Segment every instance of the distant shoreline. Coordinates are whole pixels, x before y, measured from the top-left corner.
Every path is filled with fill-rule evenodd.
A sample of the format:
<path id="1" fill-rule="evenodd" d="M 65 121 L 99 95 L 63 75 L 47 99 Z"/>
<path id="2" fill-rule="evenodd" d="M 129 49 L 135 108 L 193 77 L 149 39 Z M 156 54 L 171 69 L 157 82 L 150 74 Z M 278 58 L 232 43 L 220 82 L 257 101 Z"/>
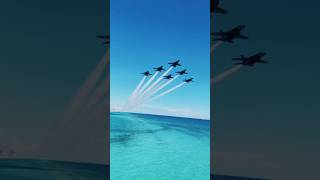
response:
<path id="1" fill-rule="evenodd" d="M 209 119 L 194 118 L 190 117 L 178 116 L 174 116 L 159 114 L 143 113 L 130 112 L 112 111 L 114 112 L 110 112 L 110 114 L 118 113 L 122 114 L 126 114 L 141 115 L 157 116 L 165 117 L 178 118 L 183 118 L 193 120 L 209 121 L 211 120 Z"/>

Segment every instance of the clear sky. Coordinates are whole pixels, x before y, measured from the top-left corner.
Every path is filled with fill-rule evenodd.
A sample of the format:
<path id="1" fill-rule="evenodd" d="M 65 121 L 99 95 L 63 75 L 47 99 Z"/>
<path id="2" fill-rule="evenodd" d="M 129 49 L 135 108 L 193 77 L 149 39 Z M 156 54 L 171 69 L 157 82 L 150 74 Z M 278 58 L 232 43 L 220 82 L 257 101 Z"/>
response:
<path id="1" fill-rule="evenodd" d="M 182 78 L 177 79 L 173 84 L 175 85 L 181 82 L 184 78 L 193 77 L 195 81 L 147 105 L 148 106 L 135 111 L 139 112 L 204 118 L 209 119 L 210 95 L 209 89 L 210 67 L 209 56 L 210 40 L 209 0 L 203 0 L 199 1 L 193 0 L 175 0 L 167 1 L 159 0 L 155 1 L 143 0 L 138 0 L 134 1 L 129 0 L 111 1 L 111 31 L 111 109 L 115 111 L 124 104 L 143 76 L 140 73 L 162 65 L 167 69 L 168 63 L 180 58 L 183 67 L 177 68 L 177 70 L 185 68 L 189 71 L 188 75 Z"/>
<path id="2" fill-rule="evenodd" d="M 215 145 L 217 173 L 261 177 L 269 177 L 273 179 L 303 179 L 310 177 L 309 179 L 319 179 L 318 171 L 314 171 L 320 159 L 319 153 L 320 149 L 319 141 L 320 135 L 319 131 L 320 121 L 319 106 L 320 78 L 319 43 L 320 36 L 319 11 L 320 2 L 311 0 L 303 1 L 278 0 L 260 1 L 221 1 L 221 6 L 230 12 L 225 15 L 216 15 L 214 19 L 214 30 L 227 30 L 237 25 L 243 24 L 247 26 L 243 34 L 249 36 L 248 40 L 240 40 L 233 44 L 221 44 L 214 53 L 213 66 L 216 74 L 228 69 L 232 66 L 231 58 L 263 51 L 268 53 L 264 59 L 271 63 L 265 65 L 259 64 L 252 68 L 246 66 L 219 84 L 214 85 L 214 102 L 213 107 L 214 119 Z"/>

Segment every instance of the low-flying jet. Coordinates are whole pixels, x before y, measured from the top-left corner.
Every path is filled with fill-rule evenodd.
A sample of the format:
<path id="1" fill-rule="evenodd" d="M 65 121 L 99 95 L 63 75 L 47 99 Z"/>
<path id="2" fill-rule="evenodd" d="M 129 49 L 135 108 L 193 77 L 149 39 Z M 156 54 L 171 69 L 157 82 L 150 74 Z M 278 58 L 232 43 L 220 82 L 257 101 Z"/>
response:
<path id="1" fill-rule="evenodd" d="M 188 83 L 193 82 L 193 78 L 188 78 L 190 79 L 185 79 L 184 82 Z"/>
<path id="2" fill-rule="evenodd" d="M 220 0 L 211 0 L 210 3 L 210 12 L 213 13 L 217 13 L 226 14 L 227 12 L 226 10 L 221 8 L 220 6 L 219 8 Z"/>
<path id="3" fill-rule="evenodd" d="M 221 41 L 226 42 L 233 43 L 233 40 L 236 39 L 248 39 L 248 37 L 241 34 L 241 32 L 245 27 L 245 25 L 242 25 L 238 26 L 230 30 L 225 32 L 223 31 L 218 32 L 214 33 L 211 33 L 211 35 L 221 36 L 220 37 L 213 40 L 217 41 Z"/>
<path id="4" fill-rule="evenodd" d="M 163 66 L 159 66 L 161 67 L 153 68 L 157 71 L 160 72 L 166 69 L 163 69 Z"/>
<path id="5" fill-rule="evenodd" d="M 168 79 L 168 80 L 173 78 L 172 75 L 166 75 L 168 76 L 163 76 L 164 79 Z"/>
<path id="6" fill-rule="evenodd" d="M 180 66 L 182 65 L 178 63 L 181 61 L 179 60 L 176 61 L 171 63 L 167 63 L 169 64 L 173 67 Z"/>
<path id="7" fill-rule="evenodd" d="M 269 62 L 262 60 L 260 59 L 266 55 L 266 53 L 265 52 L 261 52 L 259 53 L 258 53 L 249 57 L 246 57 L 242 55 L 240 58 L 233 58 L 233 60 L 241 61 L 243 61 L 238 63 L 234 63 L 235 65 L 239 65 L 252 66 L 250 67 L 255 66 L 253 65 L 257 63 L 261 63 L 265 64 Z"/>
<path id="8" fill-rule="evenodd" d="M 106 41 L 102 43 L 105 44 L 110 44 L 110 36 L 106 35 L 100 35 L 96 36 L 98 38 L 107 40 Z"/>
<path id="9" fill-rule="evenodd" d="M 176 72 L 177 74 L 181 75 L 185 74 L 189 74 L 185 71 L 187 70 L 185 68 L 184 70 Z"/>
<path id="10" fill-rule="evenodd" d="M 142 74 L 145 76 L 148 76 L 153 75 L 148 71 L 141 73 Z"/>

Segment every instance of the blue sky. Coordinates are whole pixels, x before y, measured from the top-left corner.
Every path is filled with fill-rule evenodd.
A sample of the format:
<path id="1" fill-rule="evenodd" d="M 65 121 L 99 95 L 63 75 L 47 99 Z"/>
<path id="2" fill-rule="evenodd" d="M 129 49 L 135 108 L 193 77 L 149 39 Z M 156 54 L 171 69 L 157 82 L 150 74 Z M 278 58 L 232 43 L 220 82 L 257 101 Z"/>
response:
<path id="1" fill-rule="evenodd" d="M 189 73 L 186 77 L 194 77 L 195 82 L 183 87 L 172 93 L 165 96 L 158 100 L 151 103 L 144 108 L 138 109 L 137 112 L 151 113 L 151 108 L 153 113 L 171 115 L 196 117 L 209 119 L 210 95 L 209 88 L 210 68 L 209 55 L 210 41 L 209 43 L 210 31 L 209 8 L 209 1 L 205 0 L 199 1 L 187 1 L 182 0 L 164 1 L 157 1 L 139 0 L 135 1 L 125 0 L 119 1 L 111 1 L 110 19 L 111 35 L 111 105 L 113 110 L 124 104 L 142 77 L 140 73 L 158 66 L 163 65 L 168 69 L 168 63 L 177 59 L 181 59 L 182 67 L 188 69 Z M 181 83 L 182 77 L 173 82 L 173 84 Z"/>

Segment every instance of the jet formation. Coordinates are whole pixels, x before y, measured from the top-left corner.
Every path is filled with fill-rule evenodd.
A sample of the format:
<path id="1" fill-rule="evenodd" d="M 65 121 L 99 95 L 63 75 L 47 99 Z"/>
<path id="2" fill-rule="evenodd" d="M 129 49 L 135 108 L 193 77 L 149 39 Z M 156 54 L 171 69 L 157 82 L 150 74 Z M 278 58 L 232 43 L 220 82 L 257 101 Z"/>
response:
<path id="1" fill-rule="evenodd" d="M 225 32 L 223 31 L 211 33 L 211 35 L 215 36 L 219 36 L 219 37 L 214 39 L 214 41 L 221 41 L 226 42 L 233 43 L 235 39 L 248 39 L 248 37 L 241 34 L 241 32 L 245 27 L 245 25 L 240 25 L 230 30 Z"/>
<path id="2" fill-rule="evenodd" d="M 220 4 L 220 0 L 211 0 L 210 3 L 210 13 L 217 13 L 226 14 L 227 12 L 227 11 L 219 6 Z"/>
<path id="3" fill-rule="evenodd" d="M 267 61 L 260 59 L 266 55 L 266 53 L 265 52 L 262 52 L 258 53 L 248 57 L 243 56 L 243 55 L 239 58 L 233 58 L 233 60 L 240 61 L 242 62 L 233 63 L 236 65 L 243 65 L 252 67 L 253 66 L 257 63 L 262 63 L 264 64 L 269 63 Z"/>
<path id="4" fill-rule="evenodd" d="M 169 66 L 176 68 L 174 67 L 181 66 L 180 61 L 181 60 L 176 60 L 178 61 L 175 61 L 167 64 L 171 65 Z M 187 69 L 182 69 L 184 70 L 178 71 L 177 70 L 176 74 L 181 75 L 188 74 L 187 71 Z M 163 67 L 164 66 L 161 66 L 153 68 L 156 72 L 161 72 L 165 70 Z M 175 78 L 171 75 L 173 74 L 169 74 L 169 75 L 162 76 L 163 79 L 169 80 Z M 152 75 L 149 71 L 145 71 L 147 72 L 140 73 L 147 77 L 151 75 Z M 187 82 L 187 83 L 191 82 L 193 78 L 189 78 L 191 79 L 187 79 L 182 82 Z"/>
<path id="5" fill-rule="evenodd" d="M 240 25 L 228 31 L 224 31 L 220 30 L 219 32 L 215 32 L 211 33 L 211 36 L 219 36 L 212 39 L 215 41 L 234 43 L 235 38 L 236 39 L 248 39 L 248 37 L 242 34 L 241 35 L 241 31 L 247 26 L 243 25 Z M 266 55 L 266 53 L 265 52 L 261 52 L 248 57 L 243 56 L 243 55 L 239 58 L 233 58 L 233 60 L 240 61 L 233 64 L 237 65 L 241 65 L 253 67 L 256 63 L 261 63 L 265 64 L 268 63 L 267 61 L 260 59 Z M 217 0 L 211 0 L 210 3 L 210 12 L 213 13 L 220 13 L 225 14 L 228 12 L 219 6 L 221 1 Z"/>

